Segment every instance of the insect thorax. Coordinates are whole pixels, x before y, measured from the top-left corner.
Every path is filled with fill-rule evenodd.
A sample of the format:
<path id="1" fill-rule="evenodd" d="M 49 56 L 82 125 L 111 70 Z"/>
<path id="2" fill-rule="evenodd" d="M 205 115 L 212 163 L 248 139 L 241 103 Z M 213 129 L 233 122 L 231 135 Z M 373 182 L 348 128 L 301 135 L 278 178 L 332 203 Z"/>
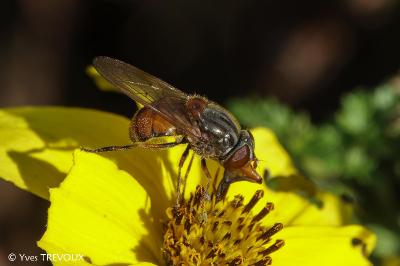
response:
<path id="1" fill-rule="evenodd" d="M 222 108 L 213 104 L 209 104 L 204 110 L 197 122 L 198 126 L 201 130 L 203 139 L 204 141 L 196 143 L 191 143 L 194 150 L 200 155 L 211 158 L 220 160 L 224 159 L 229 152 L 235 147 L 238 141 L 238 135 L 240 131 L 240 127 L 228 112 Z"/>

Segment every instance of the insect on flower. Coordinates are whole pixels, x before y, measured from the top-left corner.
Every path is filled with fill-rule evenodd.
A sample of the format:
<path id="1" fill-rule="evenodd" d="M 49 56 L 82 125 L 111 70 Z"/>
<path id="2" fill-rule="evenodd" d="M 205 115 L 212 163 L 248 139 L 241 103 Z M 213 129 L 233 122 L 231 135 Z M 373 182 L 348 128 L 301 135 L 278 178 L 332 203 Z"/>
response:
<path id="1" fill-rule="evenodd" d="M 212 178 L 206 164 L 206 159 L 212 159 L 218 161 L 225 169 L 223 177 L 216 191 L 217 202 L 225 196 L 231 183 L 239 181 L 262 182 L 262 177 L 256 172 L 257 162 L 254 152 L 254 138 L 248 130 L 243 130 L 233 115 L 219 105 L 203 97 L 196 95 L 188 95 L 159 79 L 133 66 L 116 59 L 105 57 L 95 57 L 93 64 L 96 70 L 108 81 L 123 93 L 144 106 L 136 112 L 131 121 L 130 130 L 130 137 L 132 144 L 121 146 L 112 146 L 95 149 L 83 149 L 90 152 L 101 152 L 130 149 L 134 147 L 150 148 L 157 149 L 173 147 L 180 144 L 188 144 L 181 157 L 179 164 L 177 190 L 177 203 L 179 200 L 182 183 L 181 170 L 191 149 L 201 157 L 201 165 L 209 183 Z M 150 140 L 166 136 L 176 136 L 175 141 L 164 143 L 155 143 Z"/>

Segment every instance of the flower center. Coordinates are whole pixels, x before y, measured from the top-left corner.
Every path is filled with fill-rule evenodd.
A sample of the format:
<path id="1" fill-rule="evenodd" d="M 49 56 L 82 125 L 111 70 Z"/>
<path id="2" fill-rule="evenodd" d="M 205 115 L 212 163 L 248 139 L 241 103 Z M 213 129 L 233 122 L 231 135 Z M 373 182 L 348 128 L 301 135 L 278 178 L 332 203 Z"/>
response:
<path id="1" fill-rule="evenodd" d="M 242 195 L 235 196 L 233 200 L 215 202 L 215 194 L 211 194 L 211 202 L 205 198 L 205 188 L 199 185 L 188 201 L 183 201 L 176 207 L 168 208 L 167 213 L 169 220 L 165 225 L 164 232 L 163 255 L 168 265 L 271 265 L 272 261 L 270 254 L 285 245 L 283 240 L 272 241 L 271 237 L 283 228 L 280 222 L 268 228 L 262 225 L 261 221 L 273 208 L 273 204 L 269 203 L 257 214 L 253 215 L 251 210 L 263 196 L 263 190 L 258 190 L 247 204 L 243 204 L 244 199 Z"/>

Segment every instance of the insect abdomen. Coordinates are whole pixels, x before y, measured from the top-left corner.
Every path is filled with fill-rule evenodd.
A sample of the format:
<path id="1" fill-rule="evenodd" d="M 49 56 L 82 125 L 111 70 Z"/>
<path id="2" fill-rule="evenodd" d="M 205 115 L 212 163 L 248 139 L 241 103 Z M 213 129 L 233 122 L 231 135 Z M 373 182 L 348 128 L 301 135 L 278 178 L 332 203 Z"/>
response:
<path id="1" fill-rule="evenodd" d="M 145 141 L 151 138 L 165 136 L 171 136 L 176 134 L 176 128 L 172 124 L 165 120 L 162 116 L 152 109 L 148 107 L 144 107 L 137 111 L 135 115 L 132 119 L 130 129 L 130 137 L 132 141 Z"/>

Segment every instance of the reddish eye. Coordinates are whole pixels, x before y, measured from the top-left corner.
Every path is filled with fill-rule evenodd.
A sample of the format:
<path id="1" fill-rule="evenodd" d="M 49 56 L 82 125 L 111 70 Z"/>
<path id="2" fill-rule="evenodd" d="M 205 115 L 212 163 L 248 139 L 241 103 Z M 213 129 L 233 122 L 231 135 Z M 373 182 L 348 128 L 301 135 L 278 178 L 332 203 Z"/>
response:
<path id="1" fill-rule="evenodd" d="M 241 168 L 247 164 L 249 162 L 250 158 L 250 151 L 248 146 L 246 145 L 245 145 L 233 153 L 231 157 L 225 162 L 225 167 L 229 168 L 233 168 L 236 169 Z"/>

